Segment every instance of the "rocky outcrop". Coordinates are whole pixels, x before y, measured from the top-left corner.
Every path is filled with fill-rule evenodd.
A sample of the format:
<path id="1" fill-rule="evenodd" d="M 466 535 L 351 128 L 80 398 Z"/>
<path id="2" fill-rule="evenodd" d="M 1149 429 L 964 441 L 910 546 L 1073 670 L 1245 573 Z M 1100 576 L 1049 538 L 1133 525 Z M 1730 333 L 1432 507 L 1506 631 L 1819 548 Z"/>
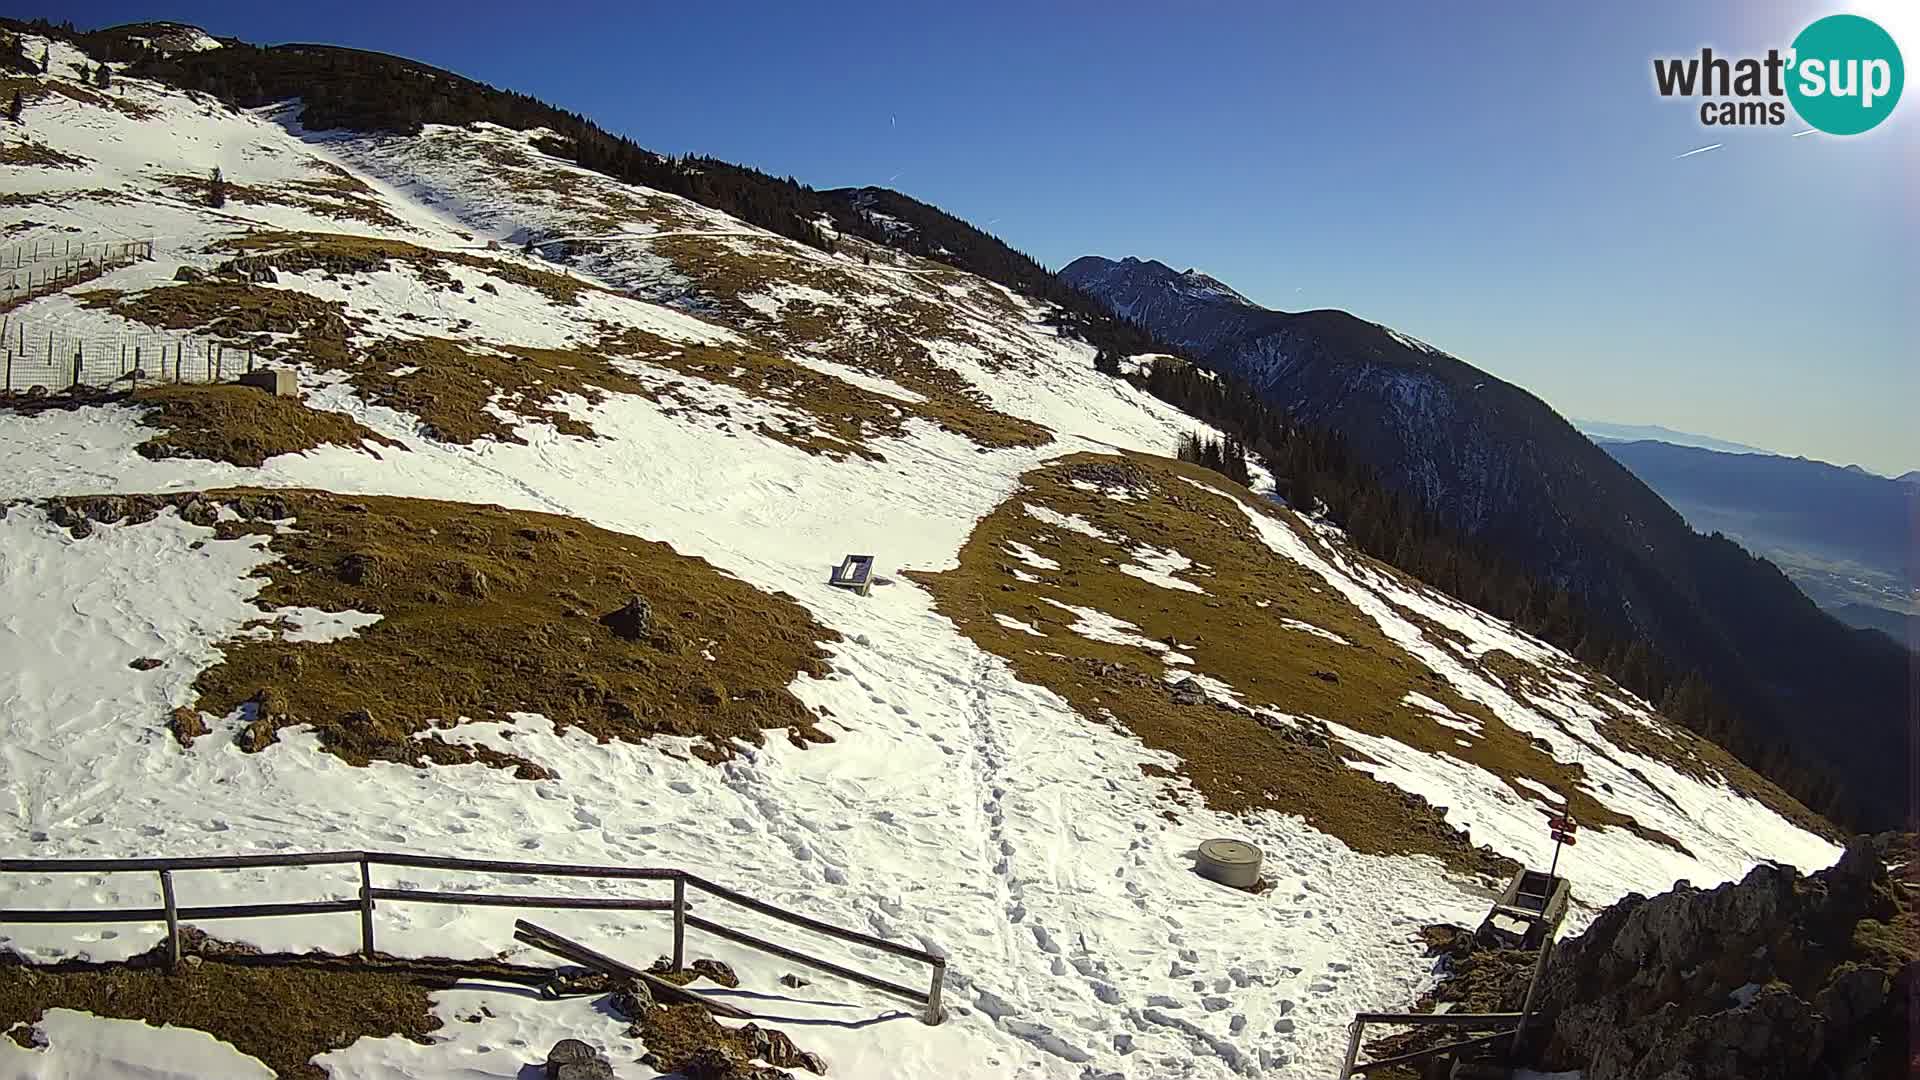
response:
<path id="1" fill-rule="evenodd" d="M 1861 838 L 1830 870 L 1803 877 L 1790 868 L 1762 864 L 1740 881 L 1706 891 L 1684 885 L 1652 899 L 1632 895 L 1605 911 L 1584 933 L 1559 944 L 1541 984 L 1539 1013 L 1528 1038 L 1527 1061 L 1546 1070 L 1580 1070 L 1586 1080 L 1881 1080 L 1907 1076 L 1908 998 L 1915 986 L 1914 924 L 1904 885 L 1892 880 L 1869 839 Z"/>

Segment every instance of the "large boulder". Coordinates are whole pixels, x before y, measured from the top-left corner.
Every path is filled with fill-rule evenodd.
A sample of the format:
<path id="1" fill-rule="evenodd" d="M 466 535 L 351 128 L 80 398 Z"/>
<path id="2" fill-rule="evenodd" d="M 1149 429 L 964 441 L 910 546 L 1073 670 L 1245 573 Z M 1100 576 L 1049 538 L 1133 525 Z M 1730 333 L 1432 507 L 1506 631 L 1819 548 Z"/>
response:
<path id="1" fill-rule="evenodd" d="M 649 639 L 653 633 L 652 610 L 650 604 L 642 597 L 635 595 L 625 605 L 601 617 L 600 622 L 607 627 L 617 636 L 625 640 L 636 642 Z"/>
<path id="2" fill-rule="evenodd" d="M 1559 943 L 1542 980 L 1538 1017 L 1530 1028 L 1525 1061 L 1546 1071 L 1580 1070 L 1585 1080 L 1874 1080 L 1906 1076 L 1907 999 L 1913 988 L 1912 919 L 1902 887 L 1893 883 L 1868 839 L 1860 838 L 1833 868 L 1810 876 L 1765 863 L 1740 880 L 1707 891 L 1684 885 L 1655 898 L 1630 896 L 1603 912 L 1583 934 Z"/>

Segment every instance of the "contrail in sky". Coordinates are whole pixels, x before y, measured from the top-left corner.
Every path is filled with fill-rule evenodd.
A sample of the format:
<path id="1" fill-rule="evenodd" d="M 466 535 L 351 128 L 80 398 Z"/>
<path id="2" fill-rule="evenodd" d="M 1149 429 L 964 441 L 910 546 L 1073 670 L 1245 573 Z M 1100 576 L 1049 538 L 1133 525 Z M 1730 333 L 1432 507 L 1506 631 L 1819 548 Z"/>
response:
<path id="1" fill-rule="evenodd" d="M 1792 138 L 1798 138 L 1807 135 L 1815 133 L 1817 129 L 1813 128 L 1808 128 L 1793 134 Z"/>
<path id="2" fill-rule="evenodd" d="M 1720 148 L 1725 144 L 1716 143 L 1700 147 L 1686 152 L 1676 156 L 1676 160 L 1686 158 Z"/>

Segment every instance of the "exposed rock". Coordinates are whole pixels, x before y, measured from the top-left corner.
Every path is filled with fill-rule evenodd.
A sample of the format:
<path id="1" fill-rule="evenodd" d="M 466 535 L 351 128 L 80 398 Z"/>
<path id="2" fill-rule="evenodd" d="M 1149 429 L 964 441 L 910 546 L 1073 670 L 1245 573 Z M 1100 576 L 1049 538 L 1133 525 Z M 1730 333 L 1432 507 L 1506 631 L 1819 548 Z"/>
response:
<path id="1" fill-rule="evenodd" d="M 1083 462 L 1070 465 L 1064 471 L 1069 481 L 1077 481 L 1103 488 L 1112 487 L 1135 491 L 1152 487 L 1145 472 L 1137 466 L 1128 463 L 1108 462 Z"/>
<path id="2" fill-rule="evenodd" d="M 133 660 L 128 664 L 131 669 L 142 671 L 152 670 L 161 666 L 163 661 L 158 658 L 150 657 L 144 657 Z"/>
<path id="3" fill-rule="evenodd" d="M 611 1065 L 601 1053 L 578 1039 L 562 1039 L 551 1048 L 545 1063 L 546 1080 L 612 1080 L 613 1074 Z"/>
<path id="4" fill-rule="evenodd" d="M 197 710 L 185 706 L 172 709 L 168 727 L 182 747 L 191 748 L 195 739 L 208 733 L 208 727 Z"/>
<path id="5" fill-rule="evenodd" d="M 1323 670 L 1315 670 L 1310 673 L 1313 677 L 1326 682 L 1338 684 L 1340 680 L 1338 674 L 1331 671 Z"/>
<path id="6" fill-rule="evenodd" d="M 484 599 L 491 594 L 491 583 L 484 572 L 472 567 L 464 567 L 459 575 L 457 587 L 459 592 L 471 598 Z"/>
<path id="7" fill-rule="evenodd" d="M 625 640 L 636 642 L 650 638 L 653 634 L 653 616 L 651 606 L 644 598 L 635 595 L 622 607 L 601 617 L 600 622 L 605 625 L 617 636 Z"/>
<path id="8" fill-rule="evenodd" d="M 1631 895 L 1601 914 L 1585 933 L 1558 945 L 1541 987 L 1541 1022 L 1529 1039 L 1529 1062 L 1549 1070 L 1581 1069 L 1587 1080 L 1850 1080 L 1904 1075 L 1907 1013 L 1915 966 L 1911 953 L 1912 914 L 1865 837 L 1855 840 L 1835 868 L 1807 877 L 1774 865 L 1756 866 L 1744 880 L 1707 891 L 1684 886 L 1651 899 Z"/>
<path id="9" fill-rule="evenodd" d="M 363 552 L 353 552 L 341 558 L 336 566 L 336 574 L 343 583 L 360 586 L 379 586 L 383 578 L 381 565 L 377 556 Z"/>
<path id="10" fill-rule="evenodd" d="M 792 1074 L 777 1068 L 753 1066 L 737 1059 L 720 1046 L 707 1046 L 694 1051 L 681 1065 L 680 1072 L 687 1080 L 794 1080 Z"/>
<path id="11" fill-rule="evenodd" d="M 736 988 L 739 984 L 739 980 L 729 965 L 717 960 L 702 958 L 692 962 L 689 969 L 697 975 L 702 976 L 719 985 L 729 988 Z"/>
<path id="12" fill-rule="evenodd" d="M 786 1034 L 777 1030 L 764 1029 L 753 1023 L 748 1023 L 740 1029 L 740 1033 L 750 1044 L 754 1058 L 768 1062 L 772 1066 L 783 1068 L 791 1067 L 804 1068 L 815 1073 L 825 1075 L 826 1064 L 817 1054 L 799 1050 Z"/>
<path id="13" fill-rule="evenodd" d="M 803 988 L 810 985 L 810 981 L 791 973 L 788 973 L 781 976 L 779 982 L 783 985 L 793 989 Z"/>
<path id="14" fill-rule="evenodd" d="M 244 752 L 253 753 L 261 751 L 276 741 L 276 730 L 270 720 L 263 717 L 247 724 L 236 736 L 236 743 Z"/>
<path id="15" fill-rule="evenodd" d="M 211 527 L 217 522 L 217 512 L 211 504 L 199 498 L 193 498 L 184 503 L 179 510 L 179 516 L 187 522 L 205 527 Z"/>
<path id="16" fill-rule="evenodd" d="M 177 282 L 196 283 L 203 281 L 206 275 L 198 268 L 187 265 L 182 265 L 176 271 L 173 280 Z"/>
<path id="17" fill-rule="evenodd" d="M 1170 687 L 1173 704 L 1187 706 L 1204 704 L 1207 700 L 1207 694 L 1193 678 L 1187 677 Z"/>
<path id="18" fill-rule="evenodd" d="M 610 997 L 609 1006 L 617 1016 L 630 1021 L 637 1021 L 655 1005 L 655 1000 L 647 984 L 642 981 L 636 980 L 622 984 Z"/>

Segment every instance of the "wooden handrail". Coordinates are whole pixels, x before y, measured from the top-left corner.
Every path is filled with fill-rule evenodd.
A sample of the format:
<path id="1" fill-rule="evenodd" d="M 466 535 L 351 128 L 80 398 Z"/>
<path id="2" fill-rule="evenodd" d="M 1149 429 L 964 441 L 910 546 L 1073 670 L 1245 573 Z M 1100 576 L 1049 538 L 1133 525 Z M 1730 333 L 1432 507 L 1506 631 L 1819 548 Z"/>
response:
<path id="1" fill-rule="evenodd" d="M 935 953 L 845 928 L 778 907 L 680 869 L 559 864 L 372 851 L 333 851 L 159 858 L 0 859 L 0 873 L 156 873 L 160 879 L 163 907 L 82 910 L 0 909 L 0 923 L 61 924 L 165 921 L 171 959 L 180 963 L 179 921 L 358 912 L 361 920 L 363 954 L 375 956 L 373 913 L 377 901 L 458 905 L 672 912 L 675 966 L 684 966 L 684 933 L 687 926 L 925 1005 L 924 1019 L 931 1024 L 940 1022 L 946 958 Z M 183 907 L 176 904 L 172 876 L 177 871 L 296 867 L 323 865 L 357 865 L 360 879 L 356 897 L 339 900 Z M 690 914 L 686 896 L 688 886 L 777 921 L 842 941 L 929 965 L 933 970 L 929 990 L 923 993 Z M 673 899 L 503 894 L 374 887 L 369 868 L 376 865 L 498 874 L 588 877 L 610 880 L 671 880 Z"/>
<path id="2" fill-rule="evenodd" d="M 250 855 L 161 858 L 127 858 L 113 859 L 93 858 L 37 860 L 8 858 L 0 859 L 0 872 L 33 873 L 109 873 L 299 866 L 357 863 L 367 859 L 369 853 L 358 851 L 334 851 L 315 853 L 266 853 Z"/>
<path id="3" fill-rule="evenodd" d="M 944 958 L 925 950 L 904 945 L 871 935 L 834 926 L 781 908 L 703 879 L 688 873 L 685 877 L 688 884 L 718 898 L 779 920 L 847 942 L 867 946 L 888 953 L 928 964 L 946 964 Z"/>
<path id="4" fill-rule="evenodd" d="M 669 880 L 684 873 L 680 870 L 668 868 L 616 867 L 597 866 L 582 864 L 558 864 L 370 851 L 355 854 L 371 864 L 460 871 L 547 876 L 576 876 L 616 879 Z"/>
<path id="5" fill-rule="evenodd" d="M 521 907 L 548 909 L 585 909 L 651 911 L 672 911 L 675 905 L 670 900 L 642 898 L 511 895 L 377 888 L 366 890 L 372 899 L 405 902 L 457 905 Z M 360 908 L 359 900 L 351 902 L 355 909 Z"/>

